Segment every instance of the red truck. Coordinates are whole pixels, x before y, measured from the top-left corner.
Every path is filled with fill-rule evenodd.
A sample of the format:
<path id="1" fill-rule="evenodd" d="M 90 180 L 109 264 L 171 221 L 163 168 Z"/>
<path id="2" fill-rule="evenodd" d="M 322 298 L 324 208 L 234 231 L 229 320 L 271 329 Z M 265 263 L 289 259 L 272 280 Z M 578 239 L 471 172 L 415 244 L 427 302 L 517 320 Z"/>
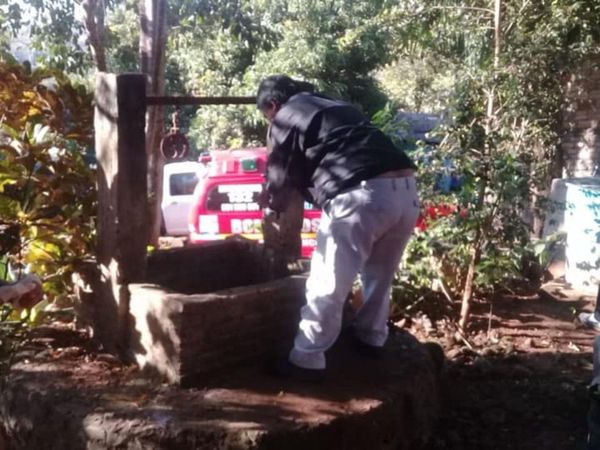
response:
<path id="1" fill-rule="evenodd" d="M 200 159 L 199 181 L 194 190 L 189 216 L 189 243 L 198 243 L 222 239 L 235 234 L 262 242 L 262 212 L 257 201 L 264 187 L 264 176 L 267 158 L 266 147 L 248 149 L 215 151 L 203 155 Z M 310 258 L 316 245 L 316 235 L 322 211 L 306 202 L 302 231 L 302 257 Z"/>

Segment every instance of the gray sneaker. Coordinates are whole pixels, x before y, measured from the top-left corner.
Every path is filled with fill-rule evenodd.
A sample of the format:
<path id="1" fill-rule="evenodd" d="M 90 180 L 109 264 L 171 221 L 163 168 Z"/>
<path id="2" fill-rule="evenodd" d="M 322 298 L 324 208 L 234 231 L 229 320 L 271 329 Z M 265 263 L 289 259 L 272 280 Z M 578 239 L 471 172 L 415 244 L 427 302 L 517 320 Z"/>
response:
<path id="1" fill-rule="evenodd" d="M 595 313 L 586 313 L 584 312 L 579 314 L 578 318 L 580 323 L 584 326 L 592 329 L 596 331 L 600 332 L 600 321 L 597 320 L 594 314 Z"/>

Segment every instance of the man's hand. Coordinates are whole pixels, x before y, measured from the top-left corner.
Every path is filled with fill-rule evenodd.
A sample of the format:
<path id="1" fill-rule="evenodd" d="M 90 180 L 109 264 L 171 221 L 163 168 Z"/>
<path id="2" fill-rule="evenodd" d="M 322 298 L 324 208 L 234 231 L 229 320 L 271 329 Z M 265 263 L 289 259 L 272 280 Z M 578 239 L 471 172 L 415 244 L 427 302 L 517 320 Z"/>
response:
<path id="1" fill-rule="evenodd" d="M 261 210 L 262 209 L 267 208 L 269 204 L 269 195 L 265 187 L 264 186 L 262 190 L 259 194 L 257 198 L 257 202 Z"/>
<path id="2" fill-rule="evenodd" d="M 268 207 L 265 207 L 263 211 L 263 218 L 272 218 L 277 221 L 278 219 L 279 221 L 280 213 L 273 210 Z"/>

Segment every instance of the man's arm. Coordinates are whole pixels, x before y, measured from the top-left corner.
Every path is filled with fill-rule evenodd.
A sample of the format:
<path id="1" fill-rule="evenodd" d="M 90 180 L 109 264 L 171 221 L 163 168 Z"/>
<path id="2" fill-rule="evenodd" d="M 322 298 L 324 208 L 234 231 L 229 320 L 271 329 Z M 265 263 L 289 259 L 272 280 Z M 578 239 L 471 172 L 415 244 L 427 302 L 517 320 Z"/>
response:
<path id="1" fill-rule="evenodd" d="M 289 204 L 292 193 L 295 188 L 292 176 L 293 166 L 294 160 L 293 156 L 296 151 L 296 130 L 292 125 L 279 122 L 276 117 L 270 127 L 268 136 L 270 151 L 267 163 L 266 182 L 266 190 L 268 197 L 268 207 L 277 212 L 282 212 L 286 210 Z"/>

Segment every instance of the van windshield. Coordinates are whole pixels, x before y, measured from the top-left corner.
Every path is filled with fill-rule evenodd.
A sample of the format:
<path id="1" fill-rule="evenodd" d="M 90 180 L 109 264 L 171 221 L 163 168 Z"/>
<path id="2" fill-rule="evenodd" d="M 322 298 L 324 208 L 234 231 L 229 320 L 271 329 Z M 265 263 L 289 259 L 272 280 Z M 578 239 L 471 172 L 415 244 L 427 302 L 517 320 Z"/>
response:
<path id="1" fill-rule="evenodd" d="M 194 189 L 198 181 L 197 175 L 193 172 L 188 172 L 186 173 L 179 173 L 171 175 L 169 181 L 169 191 L 171 196 L 193 195 Z"/>

